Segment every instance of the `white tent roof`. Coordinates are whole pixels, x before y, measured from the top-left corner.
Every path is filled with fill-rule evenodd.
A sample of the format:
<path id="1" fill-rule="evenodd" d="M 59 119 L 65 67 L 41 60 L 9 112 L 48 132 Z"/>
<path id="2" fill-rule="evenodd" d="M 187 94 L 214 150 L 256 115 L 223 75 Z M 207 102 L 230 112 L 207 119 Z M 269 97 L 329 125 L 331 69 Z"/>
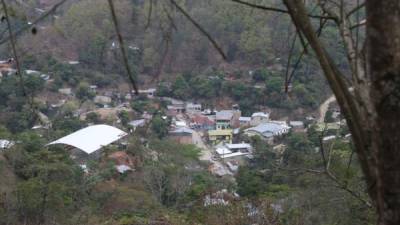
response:
<path id="1" fill-rule="evenodd" d="M 89 154 L 94 152 L 98 150 L 104 146 L 108 145 L 114 142 L 127 135 L 124 131 L 108 125 L 94 125 L 82 129 L 50 143 L 47 145 L 59 144 L 63 144 L 72 146 L 77 148 Z"/>

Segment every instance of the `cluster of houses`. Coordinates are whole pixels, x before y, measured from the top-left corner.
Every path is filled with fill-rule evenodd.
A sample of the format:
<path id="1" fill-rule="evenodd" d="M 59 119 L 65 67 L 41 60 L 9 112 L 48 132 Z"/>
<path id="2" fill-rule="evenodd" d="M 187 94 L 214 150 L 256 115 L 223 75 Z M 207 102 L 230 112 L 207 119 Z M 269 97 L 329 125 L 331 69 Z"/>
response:
<path id="1" fill-rule="evenodd" d="M 236 172 L 240 164 L 245 163 L 247 158 L 252 158 L 253 147 L 248 143 L 235 143 L 235 137 L 241 135 L 250 136 L 258 136 L 269 143 L 278 145 L 280 143 L 275 143 L 277 138 L 288 133 L 291 129 L 295 132 L 305 132 L 305 127 L 303 121 L 283 121 L 271 120 L 269 112 L 255 112 L 249 117 L 242 116 L 240 110 L 233 107 L 234 109 L 214 111 L 209 109 L 203 109 L 201 104 L 186 102 L 170 98 L 162 98 L 170 103 L 167 107 L 167 115 L 174 118 L 169 135 L 170 138 L 180 143 L 187 144 L 197 144 L 199 140 L 194 137 L 196 131 L 213 151 L 213 160 L 221 161 L 232 172 Z"/>
<path id="2" fill-rule="evenodd" d="M 194 144 L 198 145 L 202 142 L 207 144 L 201 146 L 207 146 L 212 150 L 213 160 L 222 162 L 232 172 L 237 171 L 238 166 L 246 162 L 246 159 L 251 158 L 253 150 L 249 143 L 235 143 L 236 137 L 244 135 L 250 137 L 257 136 L 275 146 L 280 146 L 278 151 L 284 151 L 284 146 L 280 145 L 279 138 L 290 131 L 295 132 L 305 132 L 305 127 L 303 121 L 287 121 L 271 120 L 269 112 L 255 112 L 250 116 L 243 116 L 240 110 L 234 106 L 230 109 L 216 110 L 206 109 L 200 104 L 192 102 L 187 102 L 167 97 L 161 97 L 160 100 L 168 103 L 166 107 L 165 119 L 168 117 L 172 118 L 172 124 L 169 131 L 169 138 L 183 144 Z M 93 101 L 101 111 L 110 108 L 114 105 L 113 110 L 120 108 L 127 111 L 131 110 L 128 101 L 132 100 L 134 97 L 131 93 L 123 94 L 108 90 L 99 90 L 96 85 L 90 85 L 89 88 L 95 95 Z M 57 91 L 65 97 L 50 105 L 53 108 L 59 108 L 70 99 L 75 97 L 72 88 L 61 88 Z M 141 117 L 128 123 L 132 129 L 131 132 L 136 130 L 139 127 L 143 127 L 152 120 L 152 114 L 144 113 Z M 12 67 L 14 59 L 4 61 L 0 61 L 0 77 L 16 71 Z M 150 88 L 148 89 L 139 90 L 140 94 L 145 96 L 150 99 L 155 98 L 157 88 Z M 25 74 L 37 74 L 45 80 L 49 80 L 49 76 L 33 70 L 27 70 Z M 4 142 L 0 142 L 0 148 L 5 148 L 10 147 Z M 333 116 L 338 117 L 340 111 L 333 113 Z M 67 62 L 72 65 L 80 62 Z M 79 112 L 78 116 L 86 114 L 83 112 Z M 333 127 L 337 123 L 327 124 Z"/>
<path id="3" fill-rule="evenodd" d="M 14 67 L 15 62 L 14 58 L 9 58 L 11 59 L 4 60 L 0 60 L 0 78 L 4 78 L 3 77 L 15 75 L 17 72 L 17 71 Z M 32 76 L 38 76 L 44 80 L 47 81 L 51 78 L 50 77 L 48 74 L 41 73 L 40 71 L 32 70 L 26 70 L 24 71 L 23 71 L 25 75 Z"/>

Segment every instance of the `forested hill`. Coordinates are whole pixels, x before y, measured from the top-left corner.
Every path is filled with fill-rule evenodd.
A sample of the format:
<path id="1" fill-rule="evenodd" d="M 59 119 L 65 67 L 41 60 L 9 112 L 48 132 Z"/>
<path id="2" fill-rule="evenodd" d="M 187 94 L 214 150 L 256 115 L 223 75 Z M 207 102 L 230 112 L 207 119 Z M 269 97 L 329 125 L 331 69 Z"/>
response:
<path id="1" fill-rule="evenodd" d="M 215 41 L 227 57 L 225 61 L 205 35 L 175 8 L 163 1 L 122 1 L 116 1 L 116 8 L 123 38 L 126 44 L 130 64 L 137 75 L 140 87 L 155 87 L 161 82 L 170 88 L 177 78 L 184 78 L 185 82 L 178 82 L 164 95 L 201 101 L 215 99 L 214 105 L 227 106 L 234 101 L 238 101 L 244 111 L 261 110 L 262 105 L 286 110 L 283 116 L 294 111 L 315 110 L 328 94 L 324 91 L 326 87 L 315 59 L 308 54 L 301 58 L 303 48 L 299 41 L 292 47 L 292 43 L 295 38 L 295 30 L 286 15 L 259 10 L 229 1 L 186 1 L 183 5 L 190 15 Z M 24 49 L 23 62 L 24 67 L 53 75 L 55 89 L 65 85 L 76 87 L 83 81 L 101 86 L 114 87 L 123 83 L 126 76 L 120 55 L 119 46 L 106 0 L 86 0 L 82 1 L 68 1 L 57 9 L 54 14 L 35 26 L 37 34 L 23 33 L 19 47 Z M 41 10 L 49 9 L 56 1 L 30 1 L 13 5 L 20 19 L 15 28 L 30 22 L 41 15 Z M 334 28 L 327 24 L 323 37 L 333 51 L 340 45 L 335 37 Z M 80 61 L 79 66 L 71 73 L 64 64 L 68 61 Z M 288 96 L 283 95 L 286 73 L 288 77 L 293 77 L 288 84 L 291 91 Z M 335 59 L 342 68 L 346 69 L 345 56 L 338 53 Z M 269 5 L 284 7 L 279 1 L 264 1 Z M 288 68 L 288 58 L 290 54 L 291 58 Z M 216 96 L 230 97 L 221 99 Z M 219 78 L 210 82 L 213 77 Z M 297 63 L 300 56 L 302 61 Z"/>

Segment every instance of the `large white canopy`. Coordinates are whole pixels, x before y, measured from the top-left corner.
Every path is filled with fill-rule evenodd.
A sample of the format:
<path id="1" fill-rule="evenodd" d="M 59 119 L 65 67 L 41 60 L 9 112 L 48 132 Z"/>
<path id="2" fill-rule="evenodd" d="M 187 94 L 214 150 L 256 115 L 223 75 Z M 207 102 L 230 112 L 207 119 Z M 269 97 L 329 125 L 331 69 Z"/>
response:
<path id="1" fill-rule="evenodd" d="M 89 154 L 94 152 L 98 150 L 104 146 L 108 145 L 114 142 L 127 135 L 125 132 L 117 128 L 107 125 L 94 125 L 82 129 L 75 132 L 59 139 L 48 144 L 48 145 L 59 144 L 63 144 L 72 146 L 77 148 Z"/>

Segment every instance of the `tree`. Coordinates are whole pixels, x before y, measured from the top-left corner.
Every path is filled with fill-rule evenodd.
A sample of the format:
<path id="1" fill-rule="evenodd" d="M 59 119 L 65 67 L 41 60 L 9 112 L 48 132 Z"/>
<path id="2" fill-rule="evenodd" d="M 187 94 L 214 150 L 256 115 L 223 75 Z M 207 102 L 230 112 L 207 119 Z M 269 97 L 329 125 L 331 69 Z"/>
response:
<path id="1" fill-rule="evenodd" d="M 267 188 L 267 182 L 263 176 L 259 172 L 246 168 L 240 167 L 240 168 L 236 177 L 238 186 L 238 193 L 242 196 L 249 197 L 253 197 L 262 194 Z"/>
<path id="2" fill-rule="evenodd" d="M 130 121 L 129 114 L 127 111 L 124 110 L 118 113 L 118 117 L 120 118 L 121 122 L 121 123 L 123 126 L 127 126 L 127 125 L 129 122 Z"/>
<path id="3" fill-rule="evenodd" d="M 299 0 L 283 0 L 301 39 L 307 41 L 313 50 L 345 116 L 355 144 L 358 157 L 367 182 L 369 195 L 374 202 L 379 216 L 378 225 L 392 225 L 400 223 L 400 157 L 396 152 L 400 147 L 400 132 L 398 128 L 400 121 L 395 117 L 400 113 L 399 95 L 400 91 L 399 78 L 400 58 L 395 56 L 400 49 L 400 43 L 395 41 L 399 38 L 400 30 L 398 23 L 400 16 L 399 12 L 400 6 L 396 0 L 381 1 L 377 0 L 366 0 L 365 3 L 347 11 L 343 1 L 335 6 L 324 1 L 317 2 L 321 10 L 326 15 L 325 20 L 331 19 L 337 27 L 344 45 L 350 67 L 352 80 L 351 87 L 346 84 L 342 73 L 334 63 L 324 44 L 318 38 L 316 30 L 312 24 L 304 2 Z M 366 10 L 366 35 L 365 48 L 360 50 L 358 31 L 352 34 L 352 25 L 351 15 L 358 12 L 365 4 Z M 357 18 L 355 28 L 362 25 Z"/>
<path id="4" fill-rule="evenodd" d="M 161 139 L 161 138 L 165 137 L 168 133 L 168 125 L 169 127 L 168 121 L 162 118 L 161 116 L 157 115 L 152 119 L 151 126 L 152 131 L 156 134 L 157 137 Z"/>
<path id="5" fill-rule="evenodd" d="M 179 99 L 186 99 L 190 93 L 190 88 L 187 82 L 184 78 L 183 76 L 178 76 L 175 81 L 172 85 L 171 89 L 172 89 L 173 96 Z"/>
<path id="6" fill-rule="evenodd" d="M 89 84 L 85 82 L 80 82 L 76 91 L 76 97 L 80 99 L 82 101 L 93 99 L 95 97 L 95 93 L 90 89 Z"/>
<path id="7" fill-rule="evenodd" d="M 95 124 L 100 122 L 100 118 L 99 114 L 98 114 L 95 112 L 91 112 L 87 114 L 86 117 L 86 121 L 91 122 L 89 123 L 93 123 Z"/>

